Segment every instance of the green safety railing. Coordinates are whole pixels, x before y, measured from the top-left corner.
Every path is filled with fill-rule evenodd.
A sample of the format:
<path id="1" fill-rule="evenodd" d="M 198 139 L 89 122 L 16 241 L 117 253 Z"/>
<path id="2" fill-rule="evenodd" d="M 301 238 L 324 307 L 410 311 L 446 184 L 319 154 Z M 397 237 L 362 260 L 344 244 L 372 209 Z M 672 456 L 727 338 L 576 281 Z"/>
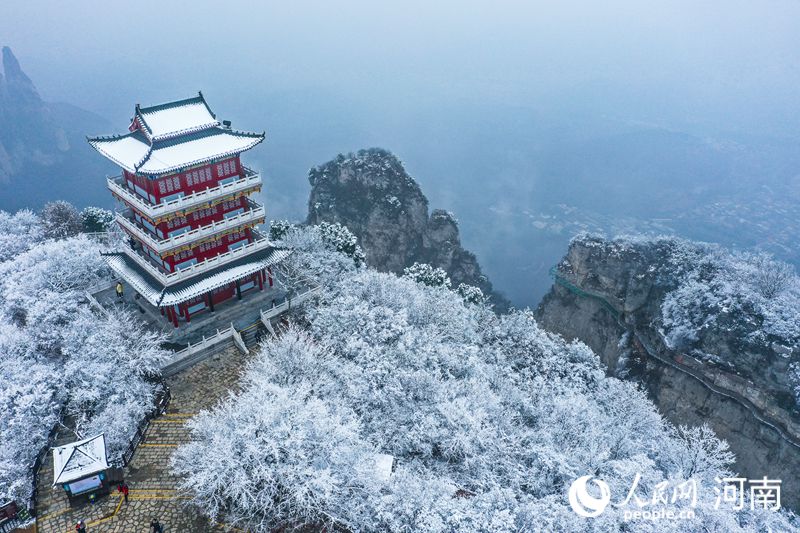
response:
<path id="1" fill-rule="evenodd" d="M 557 267 L 553 266 L 549 272 L 554 279 L 556 283 L 573 293 L 579 296 L 591 298 L 601 303 L 607 310 L 613 314 L 615 318 L 619 318 L 620 312 L 607 300 L 601 296 L 586 291 L 575 285 L 558 273 Z"/>

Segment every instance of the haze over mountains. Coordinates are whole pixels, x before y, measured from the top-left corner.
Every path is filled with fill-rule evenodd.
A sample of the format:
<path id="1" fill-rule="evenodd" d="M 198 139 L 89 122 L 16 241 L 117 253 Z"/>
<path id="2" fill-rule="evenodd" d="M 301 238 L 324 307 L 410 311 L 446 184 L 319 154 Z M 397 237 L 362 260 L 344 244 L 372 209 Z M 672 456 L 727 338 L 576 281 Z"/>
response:
<path id="1" fill-rule="evenodd" d="M 517 305 L 535 305 L 550 285 L 548 271 L 562 255 L 570 238 L 579 231 L 671 233 L 732 246 L 764 249 L 799 265 L 800 255 L 794 240 L 800 229 L 800 143 L 782 127 L 757 124 L 746 108 L 729 121 L 720 119 L 720 109 L 698 117 L 692 125 L 669 117 L 690 114 L 691 109 L 648 110 L 645 95 L 620 102 L 635 91 L 634 85 L 623 95 L 616 86 L 586 85 L 550 98 L 544 93 L 530 102 L 518 96 L 504 99 L 502 86 L 494 95 L 485 81 L 473 97 L 434 85 L 430 93 L 421 93 L 407 78 L 397 79 L 392 91 L 355 73 L 320 71 L 320 79 L 353 76 L 351 93 L 335 83 L 291 82 L 297 72 L 258 83 L 222 83 L 227 77 L 208 72 L 186 77 L 187 66 L 173 57 L 177 74 L 160 74 L 160 55 L 137 60 L 143 71 L 129 71 L 130 84 L 123 84 L 116 67 L 100 61 L 92 68 L 102 75 L 80 81 L 94 97 L 93 110 L 109 114 L 110 122 L 70 105 L 45 102 L 9 51 L 0 110 L 0 208 L 39 207 L 46 201 L 62 197 L 79 205 L 113 205 L 102 178 L 116 171 L 87 148 L 85 135 L 123 133 L 135 103 L 146 105 L 191 95 L 199 89 L 240 128 L 268 131 L 268 140 L 248 157 L 248 163 L 264 172 L 266 202 L 272 218 L 303 219 L 306 211 L 308 169 L 341 153 L 377 145 L 393 151 L 417 180 L 432 204 L 451 211 L 458 218 L 463 246 L 475 252 L 487 276 Z M 32 57 L 52 96 L 59 89 L 53 78 L 64 74 L 63 65 L 44 64 Z M 232 73 L 241 73 L 247 60 L 232 53 L 226 57 Z M 765 101 L 754 102 L 766 118 Z M 86 63 L 85 56 L 65 59 Z M 786 108 L 787 121 L 796 110 Z"/>
<path id="2" fill-rule="evenodd" d="M 0 208 L 10 210 L 26 207 L 39 208 L 45 201 L 61 198 L 81 205 L 108 202 L 96 178 L 114 170 L 93 155 L 85 141 L 87 132 L 108 129 L 108 122 L 97 115 L 67 103 L 43 101 L 35 85 L 25 73 L 10 48 L 6 46 L 2 48 L 3 74 L 0 78 L 0 177 Z"/>

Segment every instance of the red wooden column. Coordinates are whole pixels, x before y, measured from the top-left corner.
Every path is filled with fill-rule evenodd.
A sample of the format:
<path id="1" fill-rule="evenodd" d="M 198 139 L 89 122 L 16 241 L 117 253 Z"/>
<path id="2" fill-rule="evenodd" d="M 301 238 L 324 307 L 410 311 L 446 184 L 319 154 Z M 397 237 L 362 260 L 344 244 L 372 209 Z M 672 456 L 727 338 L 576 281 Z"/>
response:
<path id="1" fill-rule="evenodd" d="M 273 286 L 273 276 L 272 272 L 271 267 L 267 267 L 268 277 L 269 287 L 272 288 Z"/>
<path id="2" fill-rule="evenodd" d="M 260 291 L 263 291 L 263 273 L 262 271 L 258 271 L 257 273 L 259 288 Z"/>
<path id="3" fill-rule="evenodd" d="M 184 316 L 186 320 L 187 324 L 190 323 L 190 315 L 188 309 L 188 303 L 185 303 L 181 305 L 181 309 Z"/>
<path id="4" fill-rule="evenodd" d="M 214 311 L 213 290 L 209 292 L 206 295 L 207 304 L 211 313 L 215 313 L 214 312 Z"/>
<path id="5" fill-rule="evenodd" d="M 175 328 L 179 327 L 177 315 L 175 311 L 174 306 L 170 305 L 167 309 L 168 316 L 170 317 L 172 321 Z"/>

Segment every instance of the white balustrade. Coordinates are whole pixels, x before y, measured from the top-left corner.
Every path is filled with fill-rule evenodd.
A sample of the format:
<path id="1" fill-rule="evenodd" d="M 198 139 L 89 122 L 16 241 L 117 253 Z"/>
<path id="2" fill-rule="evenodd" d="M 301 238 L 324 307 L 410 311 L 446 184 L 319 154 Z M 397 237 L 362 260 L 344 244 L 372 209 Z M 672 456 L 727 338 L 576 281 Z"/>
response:
<path id="1" fill-rule="evenodd" d="M 107 179 L 108 188 L 118 197 L 131 206 L 151 219 L 157 219 L 174 212 L 188 209 L 206 203 L 215 199 L 261 185 L 262 181 L 260 174 L 248 171 L 245 176 L 235 181 L 186 195 L 176 199 L 158 204 L 152 204 L 139 196 L 134 192 L 128 189 L 122 176 L 113 177 Z"/>
<path id="2" fill-rule="evenodd" d="M 139 226 L 133 221 L 121 213 L 117 213 L 116 220 L 120 225 L 160 254 L 167 251 L 216 234 L 223 231 L 257 221 L 265 217 L 265 211 L 264 207 L 256 204 L 253 208 L 231 217 L 216 221 L 175 236 L 164 239 L 159 239 Z"/>
<path id="3" fill-rule="evenodd" d="M 128 249 L 125 250 L 127 256 L 132 259 L 145 269 L 161 283 L 166 286 L 171 285 L 190 278 L 196 275 L 226 264 L 253 253 L 271 247 L 271 242 L 267 239 L 260 239 L 240 247 L 207 259 L 172 273 L 165 273 L 143 256 L 135 251 Z"/>

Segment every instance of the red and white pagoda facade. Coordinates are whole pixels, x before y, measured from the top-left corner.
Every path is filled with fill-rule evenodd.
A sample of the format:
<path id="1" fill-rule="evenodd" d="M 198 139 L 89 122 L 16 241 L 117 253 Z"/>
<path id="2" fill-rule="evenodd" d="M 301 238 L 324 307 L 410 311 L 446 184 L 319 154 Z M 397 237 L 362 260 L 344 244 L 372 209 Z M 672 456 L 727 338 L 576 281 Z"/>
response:
<path id="1" fill-rule="evenodd" d="M 136 106 L 128 134 L 87 139 L 93 148 L 122 168 L 122 175 L 108 179 L 108 188 L 124 208 L 116 216 L 117 222 L 130 238 L 130 246 L 107 257 L 110 267 L 178 328 L 180 321 L 189 322 L 194 314 L 213 310 L 216 304 L 252 290 L 263 290 L 273 286 L 272 267 L 288 255 L 289 251 L 275 248 L 255 228 L 265 221 L 265 209 L 249 197 L 262 189 L 262 180 L 258 173 L 242 165 L 240 155 L 264 140 L 265 134 L 231 130 L 229 122 L 219 123 L 200 92 L 197 97 L 149 107 Z"/>

